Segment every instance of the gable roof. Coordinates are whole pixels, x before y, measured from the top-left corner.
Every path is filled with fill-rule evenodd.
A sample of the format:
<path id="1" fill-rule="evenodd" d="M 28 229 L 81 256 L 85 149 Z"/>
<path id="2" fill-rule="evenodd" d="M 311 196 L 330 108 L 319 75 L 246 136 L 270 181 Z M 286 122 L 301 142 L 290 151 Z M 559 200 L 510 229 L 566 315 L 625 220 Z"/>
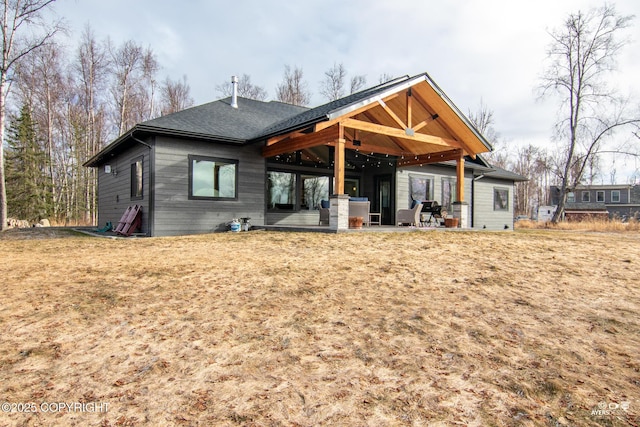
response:
<path id="1" fill-rule="evenodd" d="M 363 100 L 371 99 L 390 88 L 394 88 L 398 84 L 404 82 L 409 79 L 409 76 L 404 76 L 381 84 L 347 96 L 314 108 L 284 120 L 264 129 L 260 137 L 264 139 L 273 136 L 301 129 L 313 124 L 330 119 L 331 115 L 346 108 L 363 103 Z"/>
<path id="2" fill-rule="evenodd" d="M 387 106 L 383 100 L 401 94 L 405 97 L 411 96 L 411 91 L 423 98 L 428 98 L 428 108 L 424 102 L 420 102 L 423 117 L 417 120 L 431 119 L 436 138 L 444 138 L 468 149 L 473 155 L 491 150 L 491 145 L 475 128 L 431 78 L 426 72 L 412 77 L 404 76 L 314 108 L 310 109 L 274 101 L 264 102 L 238 97 L 238 108 L 232 108 L 228 98 L 187 109 L 138 124 L 106 147 L 86 162 L 84 166 L 97 166 L 106 156 L 124 147 L 128 141 L 135 140 L 134 133 L 145 134 L 166 135 L 235 144 L 242 144 L 266 140 L 271 137 L 303 130 L 307 132 L 314 129 L 313 125 L 329 126 L 339 120 L 351 117 L 367 108 L 371 115 Z M 384 143 L 394 146 L 394 142 L 382 142 L 380 149 L 384 150 Z M 425 126 L 426 120 L 422 122 L 424 132 L 432 124 Z M 398 108 L 400 97 L 392 102 Z M 407 129 L 406 135 L 413 135 L 413 129 Z"/>
<path id="3" fill-rule="evenodd" d="M 438 107 L 446 107 L 453 113 L 448 119 L 456 119 L 463 123 L 465 128 L 469 130 L 472 136 L 479 141 L 478 151 L 492 151 L 492 146 L 431 78 L 426 72 L 412 77 L 408 76 L 403 76 L 320 106 L 284 120 L 268 128 L 260 135 L 260 139 L 265 139 L 274 136 L 303 129 L 311 125 L 326 121 L 335 120 L 341 117 L 350 115 L 363 107 L 380 102 L 388 96 L 399 93 L 404 90 L 409 90 L 414 87 L 425 86 L 432 90 L 440 104 Z M 438 108 L 440 115 L 445 108 Z"/>

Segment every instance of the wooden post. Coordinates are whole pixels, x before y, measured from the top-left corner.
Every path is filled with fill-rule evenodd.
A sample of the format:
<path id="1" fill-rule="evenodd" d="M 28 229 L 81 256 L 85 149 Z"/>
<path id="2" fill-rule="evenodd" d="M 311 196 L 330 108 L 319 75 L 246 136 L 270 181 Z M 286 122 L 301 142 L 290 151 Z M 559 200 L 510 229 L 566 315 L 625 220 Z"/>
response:
<path id="1" fill-rule="evenodd" d="M 457 188 L 456 193 L 456 202 L 464 202 L 464 167 L 465 163 L 464 156 L 461 155 L 457 160 L 456 163 L 457 180 L 456 185 Z"/>
<path id="2" fill-rule="evenodd" d="M 344 188 L 345 174 L 345 145 L 346 141 L 344 137 L 344 128 L 342 124 L 338 124 L 339 128 L 339 136 L 337 140 L 335 145 L 334 162 L 334 176 L 335 180 L 334 193 L 338 195 L 345 194 Z"/>

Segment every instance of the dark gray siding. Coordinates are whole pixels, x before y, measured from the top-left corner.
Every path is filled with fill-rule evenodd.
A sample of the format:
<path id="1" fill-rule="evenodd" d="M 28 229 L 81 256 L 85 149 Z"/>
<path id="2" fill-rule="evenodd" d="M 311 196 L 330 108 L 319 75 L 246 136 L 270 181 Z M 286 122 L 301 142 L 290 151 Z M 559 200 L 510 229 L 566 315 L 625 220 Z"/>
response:
<path id="1" fill-rule="evenodd" d="M 157 137 L 155 145 L 155 174 L 154 213 L 153 236 L 194 234 L 225 230 L 226 224 L 234 218 L 250 217 L 253 225 L 264 225 L 265 213 L 265 160 L 261 155 L 261 146 L 257 144 L 245 146 L 238 146 L 186 140 L 166 137 Z M 238 160 L 238 200 L 188 200 L 189 178 L 189 155 L 207 156 Z"/>
<path id="2" fill-rule="evenodd" d="M 102 164 L 98 167 L 98 226 L 101 227 L 110 220 L 115 228 L 128 206 L 137 204 L 142 206 L 142 217 L 141 232 L 149 233 L 149 222 L 150 178 L 151 163 L 150 148 L 141 144 L 136 144 L 121 154 Z M 141 156 L 143 157 L 143 198 L 134 200 L 131 199 L 131 164 Z M 109 165 L 112 173 L 105 173 L 105 165 Z"/>

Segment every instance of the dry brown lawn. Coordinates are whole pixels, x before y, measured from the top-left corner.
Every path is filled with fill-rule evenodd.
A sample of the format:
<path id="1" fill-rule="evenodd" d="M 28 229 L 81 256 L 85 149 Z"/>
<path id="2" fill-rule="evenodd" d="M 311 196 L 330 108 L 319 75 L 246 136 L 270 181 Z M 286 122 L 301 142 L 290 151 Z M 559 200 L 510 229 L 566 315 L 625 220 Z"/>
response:
<path id="1" fill-rule="evenodd" d="M 512 232 L 441 232 L 314 234 L 262 232 L 128 240 L 110 240 L 50 231 L 47 239 L 19 239 L 27 235 L 9 231 L 0 242 L 0 332 L 0 400 L 9 411 L 0 412 L 0 426 L 121 426 L 236 426 L 393 426 L 397 425 L 436 426 L 639 426 L 640 418 L 640 233 L 590 233 L 570 231 L 527 230 Z M 51 402 L 109 404 L 106 412 L 51 410 Z M 26 404 L 37 407 L 36 413 L 16 412 Z"/>

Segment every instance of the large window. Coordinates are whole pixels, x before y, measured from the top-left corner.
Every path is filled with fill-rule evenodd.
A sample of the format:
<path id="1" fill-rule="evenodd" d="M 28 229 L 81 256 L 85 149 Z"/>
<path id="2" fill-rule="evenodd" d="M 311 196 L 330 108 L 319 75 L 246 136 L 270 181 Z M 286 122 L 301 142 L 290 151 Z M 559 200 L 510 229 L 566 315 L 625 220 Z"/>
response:
<path id="1" fill-rule="evenodd" d="M 409 206 L 411 206 L 412 201 L 415 200 L 422 201 L 433 200 L 433 177 L 429 176 L 410 174 L 409 177 Z"/>
<path id="2" fill-rule="evenodd" d="M 605 201 L 605 192 L 603 191 L 597 191 L 596 194 L 596 201 L 604 203 Z"/>
<path id="3" fill-rule="evenodd" d="M 569 192 L 567 195 L 566 203 L 575 203 L 575 193 L 573 192 Z"/>
<path id="4" fill-rule="evenodd" d="M 134 160 L 134 161 L 131 165 L 131 177 L 130 181 L 131 187 L 131 193 L 130 191 L 131 200 L 137 200 L 143 198 L 143 158 L 142 156 Z"/>
<path id="5" fill-rule="evenodd" d="M 301 175 L 302 191 L 301 209 L 314 210 L 318 209 L 321 200 L 329 200 L 329 176 L 323 176 Z"/>
<path id="6" fill-rule="evenodd" d="M 618 190 L 612 190 L 611 193 L 611 202 L 614 203 L 620 203 L 620 191 Z"/>
<path id="7" fill-rule="evenodd" d="M 452 205 L 455 200 L 456 188 L 456 178 L 442 178 L 442 197 L 441 201 L 442 209 L 448 212 L 452 212 Z"/>
<path id="8" fill-rule="evenodd" d="M 330 177 L 291 172 L 271 171 L 267 172 L 268 180 L 268 209 L 275 210 L 316 210 L 320 204 L 321 200 L 329 200 L 329 185 Z"/>
<path id="9" fill-rule="evenodd" d="M 296 179 L 296 173 L 270 171 L 268 174 L 268 209 L 278 209 L 291 210 L 295 209 Z"/>
<path id="10" fill-rule="evenodd" d="M 582 191 L 581 194 L 581 201 L 584 202 L 590 202 L 590 191 Z"/>
<path id="11" fill-rule="evenodd" d="M 509 190 L 505 188 L 494 188 L 494 211 L 509 211 L 509 202 L 508 204 L 509 196 Z"/>
<path id="12" fill-rule="evenodd" d="M 189 199 L 237 199 L 237 186 L 238 160 L 233 160 L 189 155 Z"/>

